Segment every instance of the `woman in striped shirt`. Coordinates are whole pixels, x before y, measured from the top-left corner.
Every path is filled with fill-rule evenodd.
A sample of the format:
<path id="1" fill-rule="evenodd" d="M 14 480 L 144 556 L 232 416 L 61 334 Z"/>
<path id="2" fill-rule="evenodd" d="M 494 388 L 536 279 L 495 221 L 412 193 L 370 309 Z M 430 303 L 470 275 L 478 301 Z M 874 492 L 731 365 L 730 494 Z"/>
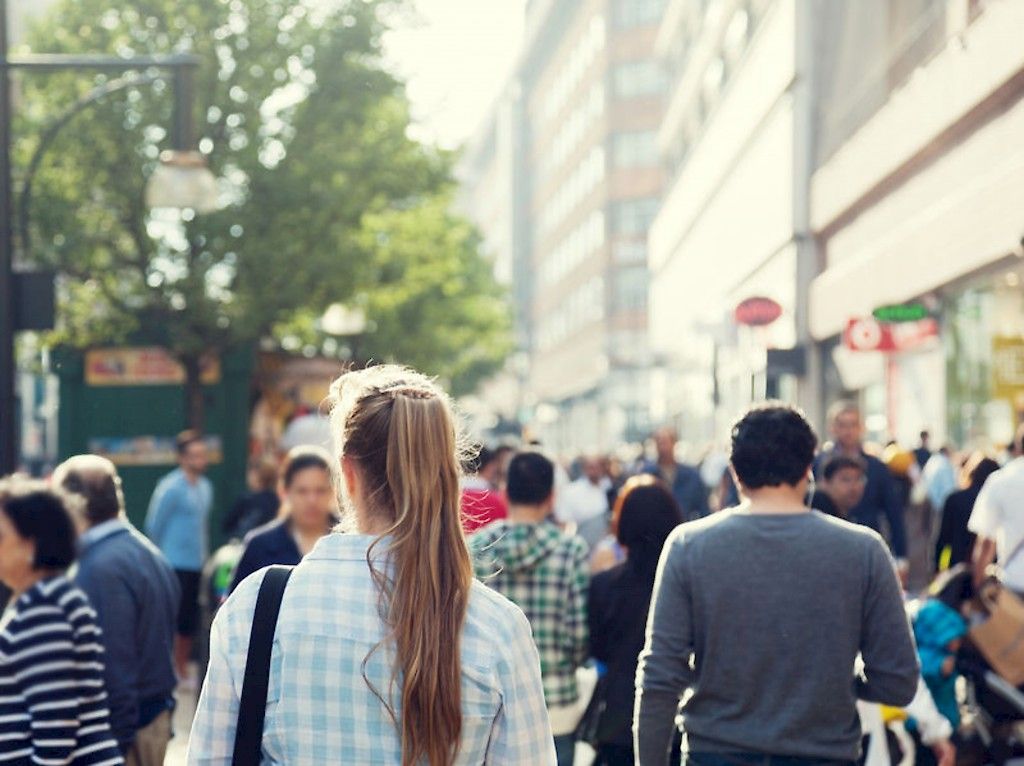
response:
<path id="1" fill-rule="evenodd" d="M 84 594 L 67 580 L 63 573 L 74 560 L 76 536 L 65 498 L 41 482 L 18 478 L 0 480 L 0 578 L 14 593 L 0 621 L 0 764 L 71 764 L 75 766 L 101 766 L 124 763 L 110 729 L 103 675 L 103 651 L 96 615 Z"/>

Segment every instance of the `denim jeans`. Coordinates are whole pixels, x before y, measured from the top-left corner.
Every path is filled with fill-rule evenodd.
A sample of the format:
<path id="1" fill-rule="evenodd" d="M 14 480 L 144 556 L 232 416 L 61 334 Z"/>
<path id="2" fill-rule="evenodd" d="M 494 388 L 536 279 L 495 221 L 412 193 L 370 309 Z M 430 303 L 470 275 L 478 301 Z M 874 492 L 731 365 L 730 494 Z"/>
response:
<path id="1" fill-rule="evenodd" d="M 691 751 L 685 755 L 684 764 L 688 766 L 853 766 L 853 761 L 832 760 L 824 759 L 787 756 L 774 756 L 762 753 L 746 752 L 716 753 Z"/>

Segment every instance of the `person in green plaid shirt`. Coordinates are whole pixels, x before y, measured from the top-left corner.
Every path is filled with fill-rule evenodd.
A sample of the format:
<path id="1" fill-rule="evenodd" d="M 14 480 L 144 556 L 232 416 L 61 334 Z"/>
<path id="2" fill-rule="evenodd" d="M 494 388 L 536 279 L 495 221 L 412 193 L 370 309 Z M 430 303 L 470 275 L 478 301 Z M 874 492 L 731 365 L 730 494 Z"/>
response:
<path id="1" fill-rule="evenodd" d="M 588 640 L 586 606 L 589 574 L 587 545 L 581 538 L 567 535 L 551 520 L 555 469 L 550 460 L 536 452 L 524 452 L 513 458 L 508 468 L 507 486 L 509 517 L 486 526 L 469 538 L 477 577 L 520 607 L 530 622 L 540 658 L 544 691 L 560 766 L 572 765 L 574 742 L 573 734 L 579 715 L 577 704 L 579 695 L 575 672 L 587 657 Z"/>

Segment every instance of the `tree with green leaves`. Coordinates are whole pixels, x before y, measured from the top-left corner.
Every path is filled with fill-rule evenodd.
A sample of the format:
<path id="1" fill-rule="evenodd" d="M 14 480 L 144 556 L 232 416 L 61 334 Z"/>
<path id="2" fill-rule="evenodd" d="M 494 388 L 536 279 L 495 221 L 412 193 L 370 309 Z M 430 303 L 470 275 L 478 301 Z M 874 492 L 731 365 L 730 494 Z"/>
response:
<path id="1" fill-rule="evenodd" d="M 402 85 L 383 67 L 381 37 L 397 5 L 377 0 L 126 0 L 62 0 L 30 31 L 29 46 L 35 52 L 133 55 L 190 52 L 203 59 L 196 81 L 198 145 L 222 185 L 223 209 L 208 215 L 164 215 L 146 210 L 143 190 L 166 140 L 172 100 L 163 82 L 113 95 L 77 116 L 50 147 L 34 185 L 29 260 L 62 274 L 56 341 L 82 348 L 128 341 L 164 344 L 186 367 L 190 425 L 201 426 L 203 415 L 199 370 L 201 357 L 287 333 L 320 342 L 315 318 L 333 303 L 357 303 L 365 310 L 372 332 L 359 339 L 358 358 L 403 361 L 446 379 L 456 391 L 466 391 L 499 366 L 509 348 L 508 306 L 481 257 L 477 232 L 451 211 L 452 157 L 409 138 L 410 114 Z M 16 155 L 25 164 L 46 124 L 103 79 L 87 72 L 21 75 Z"/>

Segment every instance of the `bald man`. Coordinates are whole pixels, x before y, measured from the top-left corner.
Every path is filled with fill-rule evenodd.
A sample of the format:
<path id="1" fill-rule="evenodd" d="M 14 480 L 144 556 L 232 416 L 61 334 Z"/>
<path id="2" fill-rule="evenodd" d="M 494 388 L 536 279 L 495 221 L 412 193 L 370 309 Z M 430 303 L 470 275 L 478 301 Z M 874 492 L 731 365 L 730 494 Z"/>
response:
<path id="1" fill-rule="evenodd" d="M 158 766 L 163 764 L 170 735 L 176 680 L 173 663 L 173 648 L 181 590 L 175 573 L 160 551 L 126 520 L 120 477 L 111 461 L 97 455 L 79 455 L 58 466 L 53 478 L 56 485 L 83 498 L 77 520 L 81 532 L 79 562 L 75 580 L 97 611 L 106 658 L 105 681 L 109 699 L 111 726 L 129 766 Z"/>

